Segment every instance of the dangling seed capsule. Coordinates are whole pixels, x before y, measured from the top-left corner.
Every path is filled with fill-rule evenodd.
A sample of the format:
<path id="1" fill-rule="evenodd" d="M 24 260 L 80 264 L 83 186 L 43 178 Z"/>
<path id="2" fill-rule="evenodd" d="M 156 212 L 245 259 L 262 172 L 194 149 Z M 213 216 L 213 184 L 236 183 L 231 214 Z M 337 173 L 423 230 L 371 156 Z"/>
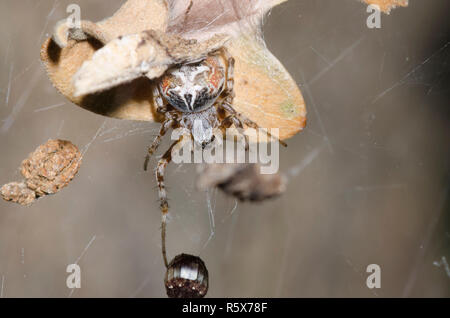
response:
<path id="1" fill-rule="evenodd" d="M 198 257 L 186 254 L 182 254 L 175 257 L 170 263 L 165 276 L 165 285 L 167 294 L 169 298 L 203 298 L 206 294 L 208 290 L 208 271 L 203 261 Z"/>

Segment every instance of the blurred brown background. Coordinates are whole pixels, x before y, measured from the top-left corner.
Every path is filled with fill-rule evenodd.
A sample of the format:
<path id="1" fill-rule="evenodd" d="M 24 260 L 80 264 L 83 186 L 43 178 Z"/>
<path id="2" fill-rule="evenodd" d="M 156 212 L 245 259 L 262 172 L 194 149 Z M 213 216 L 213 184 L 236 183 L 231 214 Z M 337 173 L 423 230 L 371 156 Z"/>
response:
<path id="1" fill-rule="evenodd" d="M 301 87 L 309 110 L 308 129 L 288 141 L 289 147 L 281 151 L 281 169 L 290 176 L 288 192 L 281 198 L 261 205 L 240 204 L 218 192 L 196 193 L 194 165 L 170 166 L 168 181 L 172 210 L 168 233 L 169 258 L 181 252 L 199 254 L 206 261 L 210 274 L 210 297 L 353 297 L 450 296 L 449 170 L 450 30 L 448 20 L 449 0 L 410 1 L 410 7 L 394 10 L 389 16 L 383 15 L 381 30 L 366 28 L 366 6 L 354 0 L 291 0 L 271 12 L 263 29 L 268 46 L 287 68 Z M 19 164 L 30 152 L 50 138 L 69 139 L 85 151 L 82 168 L 73 183 L 56 196 L 44 198 L 28 209 L 0 201 L 0 290 L 3 297 L 164 297 L 163 276 L 165 272 L 160 253 L 160 216 L 153 174 L 141 171 L 146 148 L 158 129 L 158 124 L 136 123 L 104 118 L 71 105 L 53 89 L 39 60 L 40 45 L 57 21 L 67 16 L 65 9 L 73 0 L 0 0 L 0 184 L 20 179 Z M 78 1 L 84 19 L 97 20 L 110 15 L 120 6 L 121 1 L 84 1 Z M 71 293 L 66 286 L 66 265 L 78 262 L 82 270 L 82 288 Z M 381 289 L 371 290 L 366 287 L 366 267 L 373 263 L 381 265 Z M 208 196 L 214 212 L 215 228 L 212 237 L 208 209 Z"/>

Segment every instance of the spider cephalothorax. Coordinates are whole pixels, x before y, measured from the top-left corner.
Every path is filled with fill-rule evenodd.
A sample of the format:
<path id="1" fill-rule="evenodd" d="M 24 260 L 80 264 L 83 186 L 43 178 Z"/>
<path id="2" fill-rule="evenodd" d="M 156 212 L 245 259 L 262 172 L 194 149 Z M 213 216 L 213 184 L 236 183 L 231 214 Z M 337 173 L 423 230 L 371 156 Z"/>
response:
<path id="1" fill-rule="evenodd" d="M 245 125 L 251 128 L 260 128 L 257 124 L 236 111 L 232 106 L 234 95 L 233 89 L 234 81 L 233 75 L 234 71 L 234 58 L 230 56 L 225 48 L 221 48 L 199 61 L 187 64 L 176 65 L 165 73 L 155 84 L 153 90 L 153 95 L 157 111 L 165 116 L 159 133 L 150 147 L 145 164 L 146 170 L 149 158 L 157 149 L 163 137 L 170 128 L 186 128 L 190 133 L 190 138 L 203 147 L 209 144 L 214 138 L 213 129 L 224 130 L 233 126 L 243 129 Z M 156 172 L 161 210 L 163 215 L 162 228 L 163 251 L 164 261 L 168 266 L 165 249 L 165 225 L 168 208 L 167 195 L 164 180 L 165 169 L 172 159 L 172 151 L 176 150 L 182 146 L 182 140 L 187 137 L 183 135 L 179 140 L 175 141 L 158 162 Z"/>
<path id="2" fill-rule="evenodd" d="M 198 112 L 210 107 L 216 100 L 225 88 L 226 68 L 226 61 L 222 58 L 215 56 L 209 56 L 204 60 L 197 63 L 184 65 L 173 68 L 166 73 L 160 81 L 159 88 L 162 96 L 175 108 L 180 111 L 185 113 L 194 112 Z"/>
<path id="3" fill-rule="evenodd" d="M 190 132 L 194 141 L 204 147 L 213 139 L 213 129 L 224 129 L 230 127 L 233 123 L 237 123 L 237 114 L 231 106 L 233 98 L 233 80 L 234 60 L 225 49 L 220 49 L 202 60 L 192 63 L 174 66 L 161 77 L 154 88 L 154 97 L 158 112 L 165 115 L 165 120 L 159 135 L 150 149 L 150 155 L 155 151 L 160 142 L 160 138 L 168 128 L 185 128 Z M 224 117 L 227 112 L 231 114 L 229 120 Z M 239 122 L 238 126 L 243 127 Z"/>
<path id="4" fill-rule="evenodd" d="M 176 66 L 168 71 L 160 80 L 158 85 L 155 91 L 156 99 L 158 106 L 166 102 L 177 114 L 171 113 L 177 117 L 180 127 L 186 128 L 190 131 L 195 142 L 204 147 L 213 139 L 213 128 L 219 127 L 219 107 L 213 107 L 215 103 L 221 103 L 224 101 L 218 100 L 226 89 L 225 95 L 229 95 L 229 102 L 232 98 L 232 82 L 226 84 L 227 75 L 232 77 L 234 60 L 231 58 L 225 59 L 220 53 L 209 56 L 203 60 L 195 63 Z"/>

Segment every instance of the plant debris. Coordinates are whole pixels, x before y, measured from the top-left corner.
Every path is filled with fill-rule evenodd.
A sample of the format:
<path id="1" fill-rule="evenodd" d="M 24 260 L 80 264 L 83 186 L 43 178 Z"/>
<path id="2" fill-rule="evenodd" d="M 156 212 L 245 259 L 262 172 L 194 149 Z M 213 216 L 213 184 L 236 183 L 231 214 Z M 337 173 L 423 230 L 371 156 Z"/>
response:
<path id="1" fill-rule="evenodd" d="M 9 201 L 15 203 L 25 206 L 31 205 L 36 199 L 36 193 L 32 190 L 28 188 L 24 182 L 13 182 L 4 185 L 0 190 L 0 194 L 5 201 Z"/>
<path id="2" fill-rule="evenodd" d="M 235 197 L 241 201 L 262 201 L 279 196 L 285 192 L 287 182 L 285 177 L 279 173 L 275 174 L 261 174 L 260 171 L 261 166 L 258 164 L 211 164 L 203 165 L 199 170 L 199 176 L 197 180 L 197 186 L 199 190 L 207 190 L 208 188 L 217 187 L 227 194 Z"/>
<path id="3" fill-rule="evenodd" d="M 378 5 L 383 12 L 389 14 L 391 10 L 399 6 L 405 7 L 408 6 L 408 0 L 363 0 L 368 4 Z"/>
<path id="4" fill-rule="evenodd" d="M 69 141 L 59 140 L 51 140 L 40 146 L 23 161 L 21 167 L 21 172 L 25 180 L 22 182 L 14 182 L 4 185 L 1 189 L 1 195 L 4 200 L 20 204 L 26 206 L 31 205 L 37 198 L 51 194 L 55 194 L 68 185 L 73 179 L 77 173 L 80 167 L 82 159 L 82 155 L 78 148 Z"/>

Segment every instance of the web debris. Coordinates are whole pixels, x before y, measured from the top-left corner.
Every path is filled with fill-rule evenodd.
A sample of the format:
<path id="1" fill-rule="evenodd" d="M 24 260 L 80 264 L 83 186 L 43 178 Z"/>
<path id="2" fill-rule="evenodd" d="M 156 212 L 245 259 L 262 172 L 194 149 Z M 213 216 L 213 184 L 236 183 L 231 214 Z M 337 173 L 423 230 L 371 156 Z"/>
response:
<path id="1" fill-rule="evenodd" d="M 385 96 L 390 92 L 396 88 L 408 82 L 409 77 L 416 74 L 417 71 L 419 70 L 429 62 L 436 56 L 447 48 L 450 44 L 450 42 L 447 42 L 446 44 L 418 65 L 415 67 L 402 78 L 391 86 L 379 94 L 372 100 L 372 104 L 374 104 L 379 100 Z"/>
<path id="2" fill-rule="evenodd" d="M 441 267 L 443 267 L 445 271 L 448 278 L 450 278 L 450 267 L 445 256 L 442 256 L 441 260 L 433 262 L 433 265 L 440 268 Z"/>
<path id="3" fill-rule="evenodd" d="M 215 216 L 214 212 L 216 207 L 217 199 L 217 190 L 215 187 L 213 190 L 209 189 L 206 192 L 206 197 L 208 212 L 210 228 L 210 233 L 209 237 L 205 243 L 202 248 L 202 251 L 206 249 L 207 245 L 208 245 L 215 235 L 216 226 L 215 223 Z M 211 193 L 212 192 L 214 192 L 214 198 L 215 196 L 214 205 L 212 204 Z"/>

